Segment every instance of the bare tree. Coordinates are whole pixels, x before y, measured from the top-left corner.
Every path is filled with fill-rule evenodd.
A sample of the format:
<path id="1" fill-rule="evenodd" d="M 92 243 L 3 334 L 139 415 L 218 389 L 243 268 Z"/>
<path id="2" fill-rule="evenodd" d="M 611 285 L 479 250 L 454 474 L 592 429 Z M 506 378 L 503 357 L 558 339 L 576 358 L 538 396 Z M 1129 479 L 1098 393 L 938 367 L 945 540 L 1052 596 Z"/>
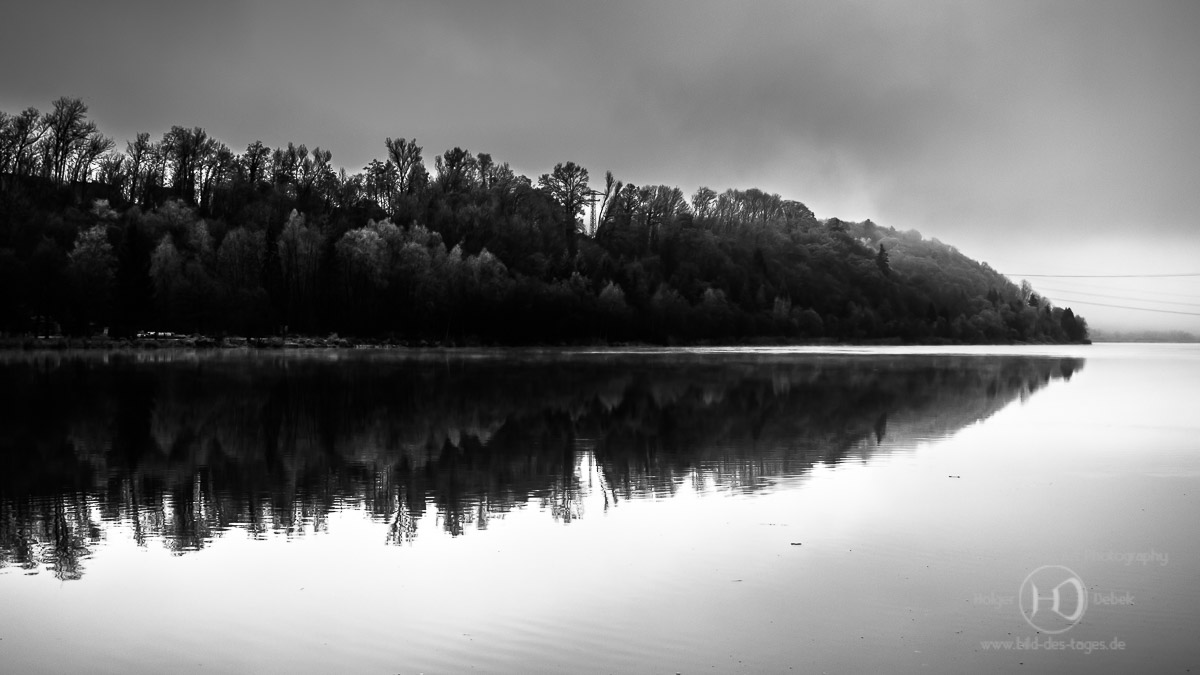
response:
<path id="1" fill-rule="evenodd" d="M 136 137 L 136 141 L 126 141 L 126 168 L 128 176 L 126 195 L 130 201 L 140 203 L 144 201 L 144 188 L 147 179 L 146 175 L 150 161 L 150 143 L 149 132 L 139 132 Z"/>
<path id="2" fill-rule="evenodd" d="M 576 251 L 576 235 L 578 231 L 577 217 L 582 213 L 584 205 L 589 197 L 588 174 L 586 169 L 570 161 L 565 164 L 558 163 L 551 174 L 543 174 L 539 179 L 539 187 L 547 191 L 560 206 L 563 231 L 566 239 L 569 254 L 573 257 Z"/>
<path id="3" fill-rule="evenodd" d="M 410 194 L 414 188 L 414 173 L 419 165 L 423 168 L 422 148 L 416 144 L 416 139 L 407 140 L 403 138 L 386 138 L 385 143 L 388 154 L 388 158 L 396 168 L 397 174 L 397 190 L 404 194 Z"/>
<path id="4" fill-rule="evenodd" d="M 45 127 L 49 134 L 46 140 L 45 154 L 49 161 L 49 167 L 43 167 L 44 171 L 48 169 L 50 178 L 56 182 L 61 183 L 66 179 L 68 160 L 78 145 L 85 142 L 89 135 L 97 131 L 95 125 L 86 121 L 87 106 L 79 98 L 61 97 L 53 102 L 53 110 L 45 114 L 43 121 Z"/>
<path id="5" fill-rule="evenodd" d="M 93 130 L 83 141 L 77 144 L 71 156 L 70 182 L 88 181 L 91 177 L 97 163 L 103 155 L 115 146 L 115 142 L 102 134 L 97 130 Z"/>
<path id="6" fill-rule="evenodd" d="M 242 168 L 246 175 L 246 178 L 252 185 L 264 177 L 265 167 L 270 157 L 270 150 L 259 141 L 256 140 L 248 146 L 241 159 Z"/>

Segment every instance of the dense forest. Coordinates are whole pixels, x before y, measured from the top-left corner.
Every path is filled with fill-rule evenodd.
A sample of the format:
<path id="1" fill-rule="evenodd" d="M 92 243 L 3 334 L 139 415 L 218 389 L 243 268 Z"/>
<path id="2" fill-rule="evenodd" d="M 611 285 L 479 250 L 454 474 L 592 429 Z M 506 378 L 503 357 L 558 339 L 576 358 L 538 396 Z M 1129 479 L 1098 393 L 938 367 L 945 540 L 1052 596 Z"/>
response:
<path id="1" fill-rule="evenodd" d="M 273 149 L 257 141 L 238 153 L 199 128 L 173 127 L 157 140 L 141 132 L 121 150 L 89 120 L 82 100 L 63 96 L 47 111 L 0 112 L 0 333 L 132 336 L 147 330 L 219 336 L 330 335 L 417 343 L 731 342 L 749 340 L 896 340 L 912 342 L 1086 342 L 1085 320 L 938 241 L 871 223 L 816 218 L 804 204 L 755 190 L 699 188 L 689 199 L 677 186 L 625 184 L 609 173 L 594 187 L 588 170 L 569 161 L 534 180 L 487 155 L 455 147 L 433 158 L 432 172 L 416 139 L 386 138 L 382 156 L 354 174 L 334 167 L 330 150 L 293 144 Z"/>

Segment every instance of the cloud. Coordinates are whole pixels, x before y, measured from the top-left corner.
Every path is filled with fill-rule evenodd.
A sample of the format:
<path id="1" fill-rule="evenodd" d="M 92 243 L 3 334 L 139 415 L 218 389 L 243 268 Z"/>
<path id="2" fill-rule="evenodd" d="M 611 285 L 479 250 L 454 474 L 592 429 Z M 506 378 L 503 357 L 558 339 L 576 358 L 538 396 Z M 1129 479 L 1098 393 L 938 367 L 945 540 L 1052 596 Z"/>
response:
<path id="1" fill-rule="evenodd" d="M 123 140 L 144 129 L 159 133 L 174 124 L 199 125 L 238 150 L 251 140 L 325 147 L 352 172 L 382 154 L 385 136 L 418 137 L 428 159 L 455 145 L 491 154 L 534 176 L 567 159 L 630 182 L 717 188 L 754 186 L 805 202 L 821 216 L 864 218 L 941 238 L 980 258 L 1020 261 L 1031 250 L 1049 248 L 1062 261 L 1083 238 L 1110 253 L 1128 241 L 1181 236 L 1185 247 L 1200 248 L 1193 215 L 1200 212 L 1200 137 L 1192 128 L 1200 113 L 1200 5 L 1195 3 L 1037 2 L 716 2 L 711 0 L 581 3 L 524 0 L 513 2 L 208 3 L 194 6 L 156 3 L 26 3 L 17 24 L 55 30 L 17 30 L 0 47 L 0 59 L 17 64 L 0 90 L 0 108 L 12 111 L 66 94 L 83 96 L 105 131 Z M 1102 268 L 1156 266 L 1149 248 L 1142 258 L 1096 258 Z"/>

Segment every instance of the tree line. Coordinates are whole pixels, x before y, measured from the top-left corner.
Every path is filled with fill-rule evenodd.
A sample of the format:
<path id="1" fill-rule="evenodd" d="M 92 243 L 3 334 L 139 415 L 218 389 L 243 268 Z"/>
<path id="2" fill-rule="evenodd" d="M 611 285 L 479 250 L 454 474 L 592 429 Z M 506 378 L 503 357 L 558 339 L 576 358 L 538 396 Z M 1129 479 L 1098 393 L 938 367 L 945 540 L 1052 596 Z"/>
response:
<path id="1" fill-rule="evenodd" d="M 0 331 L 11 334 L 132 335 L 144 330 L 223 335 L 328 334 L 449 344 L 480 342 L 503 344 L 615 341 L 865 340 L 886 339 L 920 342 L 1086 341 L 1086 321 L 940 242 L 866 222 L 819 219 L 802 203 L 755 189 L 698 190 L 688 198 L 677 186 L 625 184 L 609 173 L 594 187 L 587 169 L 567 160 L 534 180 L 485 154 L 454 147 L 433 158 L 431 171 L 415 138 L 386 138 L 382 155 L 354 174 L 334 166 L 330 150 L 289 143 L 273 149 L 257 141 L 236 152 L 199 127 L 174 126 L 157 140 L 141 132 L 121 150 L 87 118 L 88 107 L 78 98 L 62 97 L 45 114 L 33 108 L 0 117 Z"/>

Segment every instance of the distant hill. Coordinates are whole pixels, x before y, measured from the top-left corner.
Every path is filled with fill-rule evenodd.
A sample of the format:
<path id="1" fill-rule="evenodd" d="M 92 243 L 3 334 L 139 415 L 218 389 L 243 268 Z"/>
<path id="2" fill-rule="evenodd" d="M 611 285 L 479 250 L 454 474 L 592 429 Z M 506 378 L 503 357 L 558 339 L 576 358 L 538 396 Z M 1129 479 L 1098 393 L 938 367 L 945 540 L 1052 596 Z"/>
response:
<path id="1" fill-rule="evenodd" d="M 935 240 L 866 222 L 819 219 L 802 203 L 758 190 L 699 190 L 689 197 L 670 185 L 628 185 L 607 174 L 600 190 L 583 167 L 567 161 L 533 181 L 485 154 L 452 147 L 434 158 L 431 172 L 415 139 L 385 139 L 385 156 L 352 174 L 333 168 L 331 151 L 292 144 L 273 149 L 256 142 L 237 153 L 200 128 L 173 127 L 158 140 L 141 133 L 121 150 L 86 119 L 87 107 L 79 99 L 61 98 L 44 114 L 32 109 L 0 119 L 0 332 L 132 335 L 142 331 L 251 335 L 333 333 L 377 340 L 448 344 L 496 343 L 830 341 L 973 342 L 1084 342 L 1089 334 L 1084 319 Z"/>
<path id="2" fill-rule="evenodd" d="M 1090 332 L 1092 339 L 1097 342 L 1146 342 L 1169 343 L 1191 343 L 1200 342 L 1200 336 L 1181 330 L 1151 330 L 1121 331 L 1094 329 Z"/>

